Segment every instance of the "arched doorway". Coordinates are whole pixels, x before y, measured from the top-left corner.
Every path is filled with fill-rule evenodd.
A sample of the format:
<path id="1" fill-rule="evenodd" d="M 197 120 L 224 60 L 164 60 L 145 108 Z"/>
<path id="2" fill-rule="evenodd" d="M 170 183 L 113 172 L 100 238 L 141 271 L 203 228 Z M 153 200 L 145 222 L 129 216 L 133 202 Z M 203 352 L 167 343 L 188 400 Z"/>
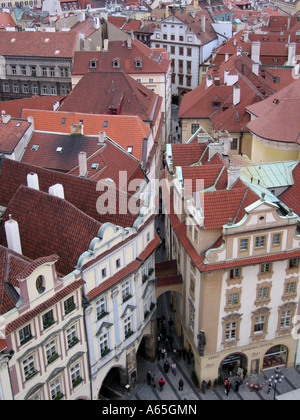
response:
<path id="1" fill-rule="evenodd" d="M 121 366 L 113 366 L 109 371 L 103 381 L 101 388 L 99 392 L 98 399 L 104 399 L 115 400 L 122 399 L 124 394 L 124 388 L 127 382 L 127 373 L 125 368 Z"/>
<path id="2" fill-rule="evenodd" d="M 219 367 L 219 375 L 230 377 L 231 376 L 235 376 L 240 374 L 240 369 L 243 371 L 247 369 L 248 369 L 248 359 L 246 355 L 242 353 L 232 353 L 222 360 L 222 361 Z"/>
<path id="3" fill-rule="evenodd" d="M 272 347 L 265 353 L 263 361 L 263 369 L 271 369 L 275 367 L 284 367 L 287 365 L 288 357 L 288 348 L 284 345 L 279 344 L 279 345 L 274 346 Z"/>

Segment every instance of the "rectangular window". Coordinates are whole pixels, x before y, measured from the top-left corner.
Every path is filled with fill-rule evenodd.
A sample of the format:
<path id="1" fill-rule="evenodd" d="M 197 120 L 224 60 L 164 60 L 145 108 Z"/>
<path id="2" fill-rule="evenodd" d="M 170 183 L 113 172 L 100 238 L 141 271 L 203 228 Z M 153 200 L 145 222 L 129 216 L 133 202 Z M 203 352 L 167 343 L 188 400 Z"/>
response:
<path id="1" fill-rule="evenodd" d="M 106 276 L 107 278 L 107 271 L 106 267 L 101 270 L 101 276 L 103 280 Z"/>
<path id="2" fill-rule="evenodd" d="M 128 317 L 124 319 L 124 329 L 125 339 L 126 339 L 131 335 L 133 331 L 132 324 L 132 320 L 131 316 L 128 316 Z"/>
<path id="3" fill-rule="evenodd" d="M 289 262 L 289 268 L 297 268 L 299 264 L 299 259 L 297 258 L 292 258 L 294 259 L 290 259 Z"/>
<path id="4" fill-rule="evenodd" d="M 260 267 L 260 273 L 264 274 L 263 273 L 271 272 L 271 263 L 263 263 L 265 264 L 261 264 Z"/>
<path id="5" fill-rule="evenodd" d="M 124 302 L 130 298 L 131 297 L 130 290 L 130 281 L 128 281 L 122 284 L 122 298 L 123 302 Z"/>
<path id="6" fill-rule="evenodd" d="M 67 330 L 67 336 L 68 348 L 69 348 L 76 344 L 79 340 L 77 336 L 77 330 L 75 325 L 73 325 L 68 329 Z"/>
<path id="7" fill-rule="evenodd" d="M 50 326 L 54 323 L 53 311 L 51 310 L 42 316 L 43 326 L 44 329 L 49 327 Z"/>
<path id="8" fill-rule="evenodd" d="M 237 150 L 238 146 L 238 140 L 237 138 L 233 138 L 231 143 L 230 145 L 230 149 L 233 150 Z"/>
<path id="9" fill-rule="evenodd" d="M 240 242 L 240 251 L 243 251 L 248 249 L 248 239 L 241 239 Z"/>
<path id="10" fill-rule="evenodd" d="M 23 368 L 25 379 L 27 380 L 35 374 L 36 372 L 34 357 L 33 355 L 30 355 L 28 358 L 23 361 Z"/>
<path id="11" fill-rule="evenodd" d="M 76 305 L 75 307 L 74 296 L 72 296 L 70 297 L 66 300 L 64 302 L 64 306 L 65 314 L 69 313 L 70 312 L 75 309 Z"/>
<path id="12" fill-rule="evenodd" d="M 232 293 L 234 294 L 229 294 L 228 297 L 228 305 L 234 305 L 238 304 L 239 300 L 239 294 L 237 293 Z"/>
<path id="13" fill-rule="evenodd" d="M 96 312 L 97 320 L 99 320 L 104 316 L 107 314 L 107 310 L 106 299 L 104 296 L 96 301 Z"/>
<path id="14" fill-rule="evenodd" d="M 262 237 L 256 237 L 255 240 L 255 248 L 261 248 L 265 247 L 265 236 L 260 236 Z"/>
<path id="15" fill-rule="evenodd" d="M 236 322 L 232 322 L 230 323 L 226 323 L 225 336 L 225 340 L 231 340 L 236 338 L 236 334 L 237 324 Z"/>
<path id="16" fill-rule="evenodd" d="M 61 382 L 59 377 L 58 379 L 54 380 L 50 385 L 51 399 L 53 400 L 61 398 L 63 396 L 62 393 Z"/>
<path id="17" fill-rule="evenodd" d="M 268 299 L 269 295 L 269 288 L 267 287 L 263 287 L 265 288 L 259 288 L 258 295 L 258 299 L 260 300 L 264 299 Z"/>
<path id="18" fill-rule="evenodd" d="M 106 332 L 101 335 L 99 339 L 100 351 L 101 357 L 104 357 L 110 351 L 109 346 L 109 337 L 108 332 Z"/>
<path id="19" fill-rule="evenodd" d="M 56 348 L 56 344 L 55 340 L 53 340 L 50 342 L 45 346 L 46 352 L 47 363 L 50 363 L 58 357 L 58 356 Z"/>
<path id="20" fill-rule="evenodd" d="M 286 285 L 285 294 L 288 295 L 296 293 L 296 282 L 288 282 Z"/>
<path id="21" fill-rule="evenodd" d="M 76 363 L 71 369 L 71 374 L 72 386 L 74 387 L 79 384 L 82 380 L 81 374 L 80 363 Z"/>
<path id="22" fill-rule="evenodd" d="M 289 309 L 288 311 L 283 311 L 281 314 L 281 319 L 280 328 L 287 328 L 291 326 L 291 319 L 292 313 Z"/>
<path id="23" fill-rule="evenodd" d="M 199 129 L 200 125 L 197 123 L 193 123 L 191 126 L 191 134 L 195 134 L 198 129 Z"/>
<path id="24" fill-rule="evenodd" d="M 117 269 L 121 267 L 121 262 L 120 258 L 118 258 L 115 263 L 116 269 Z"/>
<path id="25" fill-rule="evenodd" d="M 234 268 L 236 269 L 231 269 L 230 272 L 230 279 L 239 278 L 240 278 L 240 268 Z"/>
<path id="26" fill-rule="evenodd" d="M 279 234 L 274 234 L 273 237 L 273 246 L 281 245 L 280 244 L 281 235 Z"/>
<path id="27" fill-rule="evenodd" d="M 264 316 L 258 316 L 260 317 L 256 317 L 255 320 L 254 333 L 260 333 L 264 332 L 265 327 L 266 317 Z"/>
<path id="28" fill-rule="evenodd" d="M 27 325 L 19 331 L 19 335 L 20 343 L 21 345 L 25 343 L 32 338 L 31 329 L 30 325 Z"/>

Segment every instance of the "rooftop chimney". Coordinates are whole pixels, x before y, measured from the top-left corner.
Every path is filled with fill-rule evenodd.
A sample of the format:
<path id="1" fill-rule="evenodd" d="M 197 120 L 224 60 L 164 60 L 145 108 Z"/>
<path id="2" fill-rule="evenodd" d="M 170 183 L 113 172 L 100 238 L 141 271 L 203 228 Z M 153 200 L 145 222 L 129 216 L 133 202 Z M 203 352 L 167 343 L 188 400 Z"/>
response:
<path id="1" fill-rule="evenodd" d="M 230 189 L 233 184 L 240 178 L 241 170 L 239 167 L 236 167 L 232 168 L 228 168 L 227 173 L 227 179 L 228 177 L 227 185 L 227 189 Z"/>
<path id="2" fill-rule="evenodd" d="M 240 102 L 240 96 L 241 90 L 240 86 L 234 85 L 233 88 L 233 105 L 235 106 L 239 104 Z"/>
<path id="3" fill-rule="evenodd" d="M 75 123 L 71 124 L 71 134 L 79 134 L 83 135 L 83 123 L 79 122 L 80 123 Z"/>
<path id="4" fill-rule="evenodd" d="M 229 53 L 225 53 L 225 61 L 226 63 L 229 59 Z"/>
<path id="5" fill-rule="evenodd" d="M 82 151 L 78 153 L 79 169 L 79 176 L 81 177 L 85 177 L 87 172 L 87 165 L 86 152 Z"/>
<path id="6" fill-rule="evenodd" d="M 104 44 L 103 47 L 103 52 L 107 52 L 108 50 L 108 42 L 109 40 L 108 39 L 104 39 L 103 44 Z"/>
<path id="7" fill-rule="evenodd" d="M 206 88 L 210 87 L 213 83 L 213 79 L 212 75 L 206 75 Z"/>
<path id="8" fill-rule="evenodd" d="M 201 29 L 204 34 L 206 30 L 206 18 L 204 14 L 201 18 Z"/>
<path id="9" fill-rule="evenodd" d="M 130 37 L 128 37 L 127 40 L 127 47 L 130 49 L 132 46 L 132 42 L 130 41 L 132 41 Z"/>
<path id="10" fill-rule="evenodd" d="M 259 63 L 252 63 L 252 72 L 256 75 L 258 76 L 259 74 Z"/>
<path id="11" fill-rule="evenodd" d="M 4 110 L 2 110 L 2 120 L 3 124 L 6 124 L 10 121 L 11 117 L 11 116 L 6 114 Z"/>
<path id="12" fill-rule="evenodd" d="M 38 175 L 35 173 L 30 173 L 28 174 L 27 175 L 27 186 L 30 188 L 37 190 L 39 190 L 39 184 Z"/>
<path id="13" fill-rule="evenodd" d="M 253 41 L 251 47 L 251 60 L 255 63 L 259 63 L 260 59 L 260 41 Z"/>
<path id="14" fill-rule="evenodd" d="M 50 185 L 49 190 L 48 189 L 50 195 L 58 197 L 64 199 L 64 189 L 62 185 L 63 184 L 56 184 L 51 186 Z"/>
<path id="15" fill-rule="evenodd" d="M 5 223 L 5 228 L 7 244 L 8 248 L 22 255 L 22 251 L 20 237 L 19 229 L 17 221 L 11 219 L 11 215 L 9 215 L 9 219 Z"/>
<path id="16" fill-rule="evenodd" d="M 294 42 L 288 44 L 288 57 L 287 66 L 294 66 L 296 63 L 296 43 Z"/>
<path id="17" fill-rule="evenodd" d="M 104 131 L 102 131 L 98 133 L 98 145 L 100 144 L 104 145 L 105 143 L 106 132 Z"/>

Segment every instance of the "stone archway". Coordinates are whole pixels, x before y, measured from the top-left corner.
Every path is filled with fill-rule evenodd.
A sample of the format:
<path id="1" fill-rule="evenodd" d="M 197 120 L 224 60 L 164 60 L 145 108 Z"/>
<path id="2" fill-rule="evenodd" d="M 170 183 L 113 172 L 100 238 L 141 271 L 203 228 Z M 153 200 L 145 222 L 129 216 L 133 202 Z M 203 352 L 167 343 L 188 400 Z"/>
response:
<path id="1" fill-rule="evenodd" d="M 101 387 L 99 392 L 98 399 L 104 399 L 115 400 L 122 399 L 124 394 L 124 388 L 127 382 L 127 370 L 122 366 L 118 365 L 112 367 L 107 374 L 104 379 Z"/>
<path id="2" fill-rule="evenodd" d="M 229 376 L 235 376 L 239 374 L 238 368 L 244 370 L 248 369 L 248 359 L 246 355 L 244 353 L 236 352 L 237 353 L 232 353 L 226 356 L 222 361 L 219 366 L 219 375 L 231 377 Z"/>

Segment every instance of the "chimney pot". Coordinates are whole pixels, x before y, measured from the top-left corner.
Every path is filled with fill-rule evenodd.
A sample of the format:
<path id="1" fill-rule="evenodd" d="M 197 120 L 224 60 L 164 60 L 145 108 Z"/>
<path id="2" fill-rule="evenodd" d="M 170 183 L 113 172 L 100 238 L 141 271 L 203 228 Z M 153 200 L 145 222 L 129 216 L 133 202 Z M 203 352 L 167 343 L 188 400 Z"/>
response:
<path id="1" fill-rule="evenodd" d="M 7 244 L 8 248 L 20 254 L 22 254 L 21 242 L 20 237 L 19 227 L 17 221 L 16 221 L 11 218 L 11 213 L 9 216 L 9 221 L 8 219 L 5 223 L 5 229 Z"/>
<path id="2" fill-rule="evenodd" d="M 39 190 L 39 184 L 38 175 L 35 173 L 31 173 L 27 174 L 27 186 L 36 190 Z"/>
<path id="3" fill-rule="evenodd" d="M 87 165 L 86 152 L 82 151 L 78 153 L 79 169 L 79 176 L 81 177 L 85 177 L 87 172 Z"/>
<path id="4" fill-rule="evenodd" d="M 64 189 L 62 185 L 63 184 L 56 184 L 51 186 L 50 186 L 48 191 L 50 195 L 58 197 L 64 199 Z"/>

